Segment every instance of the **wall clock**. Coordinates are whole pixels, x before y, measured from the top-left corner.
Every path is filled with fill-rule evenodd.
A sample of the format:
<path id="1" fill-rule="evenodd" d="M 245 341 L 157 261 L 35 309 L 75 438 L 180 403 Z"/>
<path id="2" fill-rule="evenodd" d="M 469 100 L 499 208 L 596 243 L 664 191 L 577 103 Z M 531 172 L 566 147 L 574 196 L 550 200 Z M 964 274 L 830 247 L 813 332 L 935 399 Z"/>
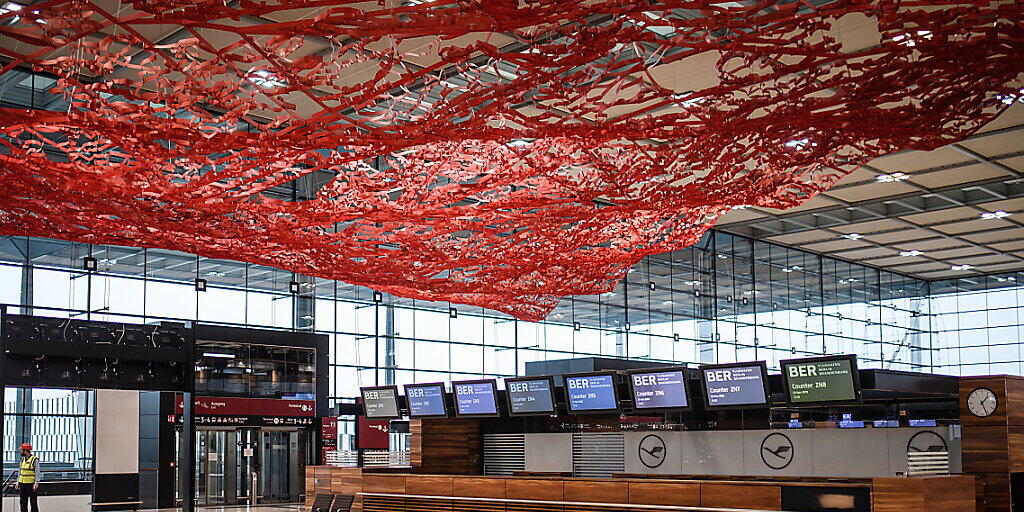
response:
<path id="1" fill-rule="evenodd" d="M 987 417 L 993 414 L 998 406 L 998 401 L 994 392 L 987 388 L 977 388 L 971 392 L 967 399 L 967 406 L 969 411 L 974 415 L 978 417 Z"/>

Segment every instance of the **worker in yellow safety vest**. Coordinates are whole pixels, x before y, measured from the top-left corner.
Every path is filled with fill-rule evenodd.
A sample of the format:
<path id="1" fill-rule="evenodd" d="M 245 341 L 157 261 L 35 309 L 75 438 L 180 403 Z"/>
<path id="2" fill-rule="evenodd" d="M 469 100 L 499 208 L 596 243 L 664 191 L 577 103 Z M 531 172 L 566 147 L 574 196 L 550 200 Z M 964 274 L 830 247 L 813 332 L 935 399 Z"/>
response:
<path id="1" fill-rule="evenodd" d="M 17 488 L 20 494 L 20 504 L 21 512 L 29 512 L 29 504 L 31 501 L 31 512 L 39 512 L 38 501 L 38 495 L 40 472 L 38 459 L 32 452 L 32 445 L 24 442 L 21 446 L 22 459 L 21 457 L 19 476 L 17 483 Z"/>

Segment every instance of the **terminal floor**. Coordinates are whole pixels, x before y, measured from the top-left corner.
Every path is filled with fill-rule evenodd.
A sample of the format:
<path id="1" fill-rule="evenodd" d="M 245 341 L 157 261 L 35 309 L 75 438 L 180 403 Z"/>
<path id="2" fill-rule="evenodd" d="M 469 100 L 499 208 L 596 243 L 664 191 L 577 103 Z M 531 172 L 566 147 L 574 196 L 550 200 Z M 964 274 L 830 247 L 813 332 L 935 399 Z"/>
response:
<path id="1" fill-rule="evenodd" d="M 269 505 L 245 506 L 247 505 L 217 506 L 201 506 L 196 509 L 200 512 L 295 512 L 304 510 L 306 508 L 301 504 L 267 504 Z M 176 512 L 182 510 L 178 508 L 176 509 L 142 509 L 138 512 Z"/>

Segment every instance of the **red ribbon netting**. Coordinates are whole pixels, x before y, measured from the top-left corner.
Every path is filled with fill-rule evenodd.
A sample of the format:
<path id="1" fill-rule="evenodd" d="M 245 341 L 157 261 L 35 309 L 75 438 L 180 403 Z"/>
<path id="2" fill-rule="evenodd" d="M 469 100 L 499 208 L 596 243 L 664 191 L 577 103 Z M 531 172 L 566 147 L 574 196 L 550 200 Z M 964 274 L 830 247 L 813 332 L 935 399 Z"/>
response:
<path id="1" fill-rule="evenodd" d="M 1024 4 L 1020 1 L 905 0 L 809 2 L 630 0 L 379 0 L 209 0 L 45 0 L 0 14 L 0 73 L 35 70 L 64 101 L 59 110 L 3 108 L 0 135 L 0 224 L 4 233 L 93 243 L 163 248 L 266 265 L 365 286 L 406 297 L 480 305 L 533 321 L 544 317 L 562 296 L 606 292 L 642 257 L 693 245 L 721 214 L 741 206 L 789 208 L 816 195 L 871 158 L 898 150 L 928 150 L 964 139 L 1020 98 L 1024 55 Z M 272 192 L 295 181 L 294 198 Z"/>

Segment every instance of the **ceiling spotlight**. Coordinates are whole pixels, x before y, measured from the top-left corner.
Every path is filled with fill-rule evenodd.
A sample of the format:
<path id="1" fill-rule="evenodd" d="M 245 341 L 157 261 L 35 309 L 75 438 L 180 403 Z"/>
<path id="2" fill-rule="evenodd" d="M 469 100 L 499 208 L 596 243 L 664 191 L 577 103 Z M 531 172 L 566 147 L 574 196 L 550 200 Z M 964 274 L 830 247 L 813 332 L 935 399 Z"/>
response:
<path id="1" fill-rule="evenodd" d="M 250 72 L 247 77 L 249 81 L 258 86 L 266 88 L 277 88 L 287 86 L 287 82 L 280 79 L 270 72 L 262 69 Z"/>
<path id="2" fill-rule="evenodd" d="M 863 238 L 864 235 L 863 235 L 859 233 L 851 233 L 847 234 L 841 235 L 842 237 L 853 240 L 857 240 Z"/>
<path id="3" fill-rule="evenodd" d="M 985 212 L 981 214 L 981 218 L 988 220 L 994 219 L 998 219 L 1010 216 L 1011 214 L 1003 210 L 999 210 L 994 212 Z"/>
<path id="4" fill-rule="evenodd" d="M 903 257 L 907 257 L 918 256 L 922 254 L 922 251 L 916 250 L 910 250 L 908 251 L 900 251 L 899 255 Z"/>
<path id="5" fill-rule="evenodd" d="M 1007 105 L 1011 105 L 1015 102 L 1019 101 L 1024 104 L 1024 87 L 1016 94 L 1011 94 L 997 95 L 997 99 L 1003 103 Z"/>
<path id="6" fill-rule="evenodd" d="M 883 183 L 901 181 L 908 179 L 909 175 L 900 171 L 895 173 L 887 174 L 883 174 L 876 176 L 876 181 Z"/>
<path id="7" fill-rule="evenodd" d="M 967 264 L 963 264 L 961 265 L 953 265 L 952 264 L 951 269 L 957 271 L 969 270 L 975 268 L 971 265 Z"/>
<path id="8" fill-rule="evenodd" d="M 811 146 L 815 145 L 810 139 L 806 138 L 802 138 L 800 139 L 796 139 L 785 142 L 784 146 L 788 148 L 799 149 L 804 149 Z"/>
<path id="9" fill-rule="evenodd" d="M 789 273 L 793 272 L 793 269 L 788 267 L 784 267 L 783 269 L 782 267 L 782 272 Z"/>

